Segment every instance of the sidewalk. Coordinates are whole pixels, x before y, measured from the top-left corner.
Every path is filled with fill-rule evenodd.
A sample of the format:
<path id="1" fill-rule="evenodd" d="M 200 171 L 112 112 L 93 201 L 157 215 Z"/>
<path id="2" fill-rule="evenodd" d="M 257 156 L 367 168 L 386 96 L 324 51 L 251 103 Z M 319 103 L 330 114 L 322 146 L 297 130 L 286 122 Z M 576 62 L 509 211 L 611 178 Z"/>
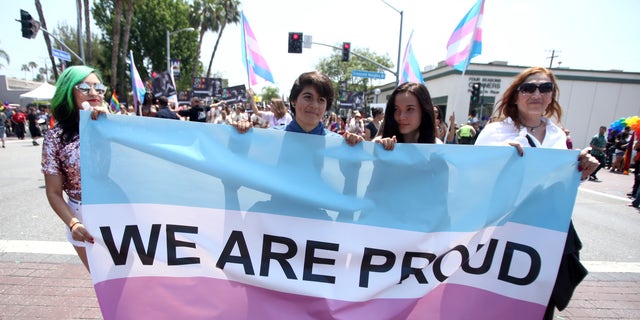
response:
<path id="1" fill-rule="evenodd" d="M 0 320 L 48 319 L 52 320 L 71 319 L 102 319 L 100 311 L 89 274 L 75 255 L 53 255 L 3 252 L 0 248 Z M 630 273 L 596 272 L 592 271 L 577 289 L 568 308 L 555 314 L 555 319 L 589 320 L 598 319 L 640 319 L 640 273 Z M 633 175 L 614 174 L 603 170 L 598 175 L 602 182 L 584 181 L 580 188 L 586 192 L 598 192 L 617 199 L 621 202 L 627 201 L 626 193 L 630 191 L 633 181 Z"/>

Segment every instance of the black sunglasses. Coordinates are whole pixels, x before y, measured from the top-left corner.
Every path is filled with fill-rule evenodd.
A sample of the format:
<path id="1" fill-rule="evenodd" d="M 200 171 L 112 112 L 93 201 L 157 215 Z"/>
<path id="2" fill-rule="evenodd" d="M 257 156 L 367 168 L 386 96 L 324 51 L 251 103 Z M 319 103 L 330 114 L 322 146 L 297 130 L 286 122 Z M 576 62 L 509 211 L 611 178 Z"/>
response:
<path id="1" fill-rule="evenodd" d="M 518 87 L 518 91 L 530 94 L 532 94 L 538 89 L 541 94 L 552 92 L 554 88 L 554 84 L 551 82 L 546 82 L 544 83 L 539 84 L 541 85 L 537 85 L 533 83 L 526 83 L 522 84 Z"/>
<path id="2" fill-rule="evenodd" d="M 92 87 L 95 90 L 97 94 L 101 95 L 105 94 L 107 90 L 106 86 L 100 83 L 97 83 L 93 85 L 90 84 L 85 82 L 83 82 L 75 86 L 76 89 L 82 93 L 86 95 L 89 95 Z"/>

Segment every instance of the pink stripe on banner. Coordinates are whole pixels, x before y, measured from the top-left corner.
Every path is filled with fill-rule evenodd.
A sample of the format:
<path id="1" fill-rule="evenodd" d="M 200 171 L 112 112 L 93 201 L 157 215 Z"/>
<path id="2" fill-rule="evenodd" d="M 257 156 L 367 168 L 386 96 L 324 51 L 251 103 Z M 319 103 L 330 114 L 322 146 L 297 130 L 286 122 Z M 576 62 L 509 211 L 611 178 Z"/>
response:
<path id="1" fill-rule="evenodd" d="M 307 319 L 477 319 L 541 319 L 545 310 L 545 306 L 514 299 L 483 290 L 466 286 L 453 284 L 442 284 L 420 299 L 375 299 L 364 302 L 350 302 L 284 293 L 219 279 L 200 277 L 183 278 L 175 277 L 138 277 L 109 280 L 95 284 L 96 293 L 105 319 L 252 319 L 302 320 Z"/>

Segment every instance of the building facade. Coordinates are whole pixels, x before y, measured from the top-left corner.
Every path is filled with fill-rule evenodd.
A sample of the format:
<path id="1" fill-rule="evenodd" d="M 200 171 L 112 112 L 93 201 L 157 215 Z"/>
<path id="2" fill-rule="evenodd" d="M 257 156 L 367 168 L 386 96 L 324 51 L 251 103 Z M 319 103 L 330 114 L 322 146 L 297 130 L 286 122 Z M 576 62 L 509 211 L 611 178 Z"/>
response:
<path id="1" fill-rule="evenodd" d="M 558 80 L 558 86 L 560 91 L 559 102 L 563 109 L 563 117 L 559 125 L 570 130 L 575 148 L 583 148 L 588 146 L 591 139 L 601 125 L 607 126 L 619 119 L 640 115 L 640 74 L 620 71 L 577 70 L 562 68 L 553 68 L 552 70 Z M 441 62 L 436 68 L 423 72 L 423 77 L 434 104 L 440 105 L 446 116 L 447 123 L 451 113 L 455 112 L 457 125 L 463 124 L 469 120 L 485 122 L 489 119 L 495 104 L 512 82 L 515 76 L 528 67 L 521 66 L 510 66 L 504 60 L 485 64 L 471 64 L 464 75 L 460 72 Z M 380 103 L 385 103 L 393 90 L 395 82 L 380 87 L 381 93 L 378 98 Z M 481 83 L 481 93 L 479 103 L 471 105 L 471 88 L 474 83 Z M 375 96 L 370 94 L 368 101 L 372 102 Z"/>

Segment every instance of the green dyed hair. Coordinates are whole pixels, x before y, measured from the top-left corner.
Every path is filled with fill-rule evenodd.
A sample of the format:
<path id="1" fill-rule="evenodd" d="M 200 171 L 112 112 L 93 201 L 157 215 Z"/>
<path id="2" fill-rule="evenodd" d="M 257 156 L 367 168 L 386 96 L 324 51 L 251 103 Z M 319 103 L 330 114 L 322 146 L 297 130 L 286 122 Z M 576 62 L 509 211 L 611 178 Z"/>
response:
<path id="1" fill-rule="evenodd" d="M 61 123 L 69 121 L 77 121 L 75 115 L 77 115 L 80 108 L 80 106 L 75 106 L 73 91 L 74 86 L 81 82 L 85 78 L 92 73 L 95 73 L 102 82 L 102 79 L 95 69 L 87 66 L 72 66 L 65 69 L 65 70 L 60 76 L 56 84 L 56 90 L 51 102 L 51 112 L 56 120 Z"/>

